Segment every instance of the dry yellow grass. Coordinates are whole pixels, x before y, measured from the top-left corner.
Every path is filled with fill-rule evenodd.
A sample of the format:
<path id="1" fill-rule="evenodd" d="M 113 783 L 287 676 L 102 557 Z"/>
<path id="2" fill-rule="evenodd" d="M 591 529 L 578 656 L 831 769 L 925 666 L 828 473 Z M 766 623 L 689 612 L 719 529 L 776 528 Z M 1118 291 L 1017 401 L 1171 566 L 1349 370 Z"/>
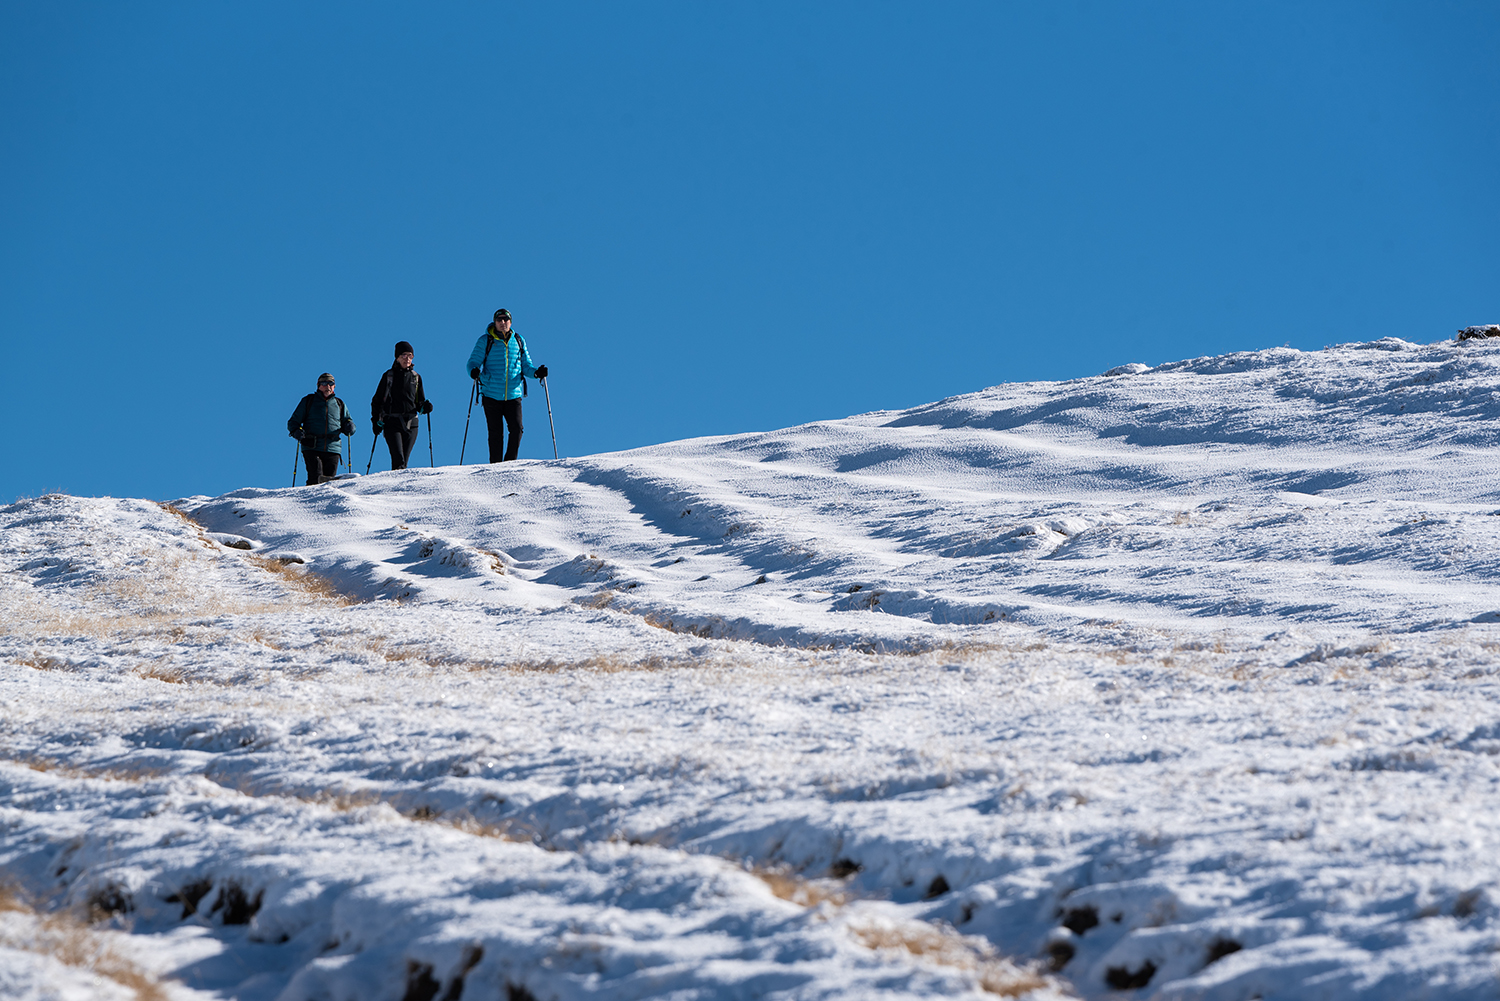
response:
<path id="1" fill-rule="evenodd" d="M 145 665 L 136 669 L 135 674 L 140 677 L 172 684 L 183 684 L 186 679 L 186 673 L 181 667 L 174 667 L 164 663 Z"/>
<path id="2" fill-rule="evenodd" d="M 13 884 L 0 884 L 0 912 L 19 913 L 29 920 L 14 922 L 0 932 L 0 943 L 10 948 L 50 957 L 65 965 L 89 971 L 133 991 L 138 1001 L 168 1001 L 168 996 L 158 980 L 113 950 L 105 936 L 71 914 L 64 912 L 40 914 Z"/>
<path id="3" fill-rule="evenodd" d="M 825 903 L 841 907 L 848 902 L 851 894 L 834 880 L 810 880 L 796 874 L 786 867 L 768 866 L 751 868 L 750 872 L 766 884 L 774 896 L 805 907 L 813 907 Z"/>
<path id="4" fill-rule="evenodd" d="M 233 550 L 237 555 L 263 570 L 288 587 L 305 596 L 330 601 L 337 605 L 348 605 L 356 599 L 339 591 L 333 583 L 322 576 L 293 564 L 247 552 Z M 205 529 L 189 515 L 169 504 L 161 503 L 162 509 L 180 519 L 199 533 L 200 541 L 211 550 L 218 547 L 207 537 Z"/>
<path id="5" fill-rule="evenodd" d="M 1036 972 L 1000 957 L 986 940 L 972 936 L 965 936 L 946 926 L 912 922 L 898 925 L 850 926 L 850 935 L 870 949 L 900 951 L 935 964 L 972 972 L 984 992 L 1006 997 L 1016 997 L 1049 986 L 1049 980 Z"/>
<path id="6" fill-rule="evenodd" d="M 168 774 L 167 770 L 152 766 L 131 764 L 92 768 L 75 766 L 56 760 L 33 755 L 0 756 L 0 763 L 16 764 L 42 773 L 54 773 L 70 778 L 80 778 L 135 782 Z"/>
<path id="7" fill-rule="evenodd" d="M 634 659 L 611 655 L 597 655 L 577 660 L 520 660 L 507 662 L 487 660 L 463 660 L 440 657 L 427 657 L 426 662 L 434 665 L 462 667 L 470 672 L 501 671 L 548 673 L 558 673 L 574 671 L 607 674 L 634 671 L 659 671 L 673 669 L 701 668 L 705 665 L 702 658 L 667 658 L 656 655 Z"/>
<path id="8" fill-rule="evenodd" d="M 409 821 L 444 826 L 472 836 L 490 838 L 518 843 L 538 844 L 540 832 L 522 821 L 510 820 L 494 823 L 481 821 L 465 810 L 441 811 L 428 805 L 402 806 L 402 794 L 387 794 L 374 789 L 330 789 L 310 791 L 269 791 L 257 788 L 244 778 L 234 784 L 224 786 L 251 798 L 293 800 L 344 812 L 387 806 Z"/>
<path id="9" fill-rule="evenodd" d="M 65 669 L 69 666 L 68 662 L 62 659 L 36 653 L 33 653 L 12 658 L 13 663 L 38 670 L 47 671 Z"/>
<path id="10" fill-rule="evenodd" d="M 690 635 L 702 638 L 713 638 L 713 629 L 711 625 L 706 624 L 702 626 L 679 626 L 672 619 L 659 616 L 654 613 L 648 613 L 642 616 L 642 620 L 648 625 L 676 634 Z M 623 609 L 621 610 L 629 612 L 631 610 Z"/>
<path id="11" fill-rule="evenodd" d="M 250 553 L 239 553 L 240 557 L 259 567 L 293 590 L 305 596 L 326 601 L 338 606 L 353 604 L 356 599 L 342 592 L 327 578 L 297 565 Z"/>
<path id="12" fill-rule="evenodd" d="M 578 599 L 576 603 L 583 607 L 594 609 L 601 609 L 609 606 L 617 596 L 616 592 L 606 588 L 585 599 Z"/>

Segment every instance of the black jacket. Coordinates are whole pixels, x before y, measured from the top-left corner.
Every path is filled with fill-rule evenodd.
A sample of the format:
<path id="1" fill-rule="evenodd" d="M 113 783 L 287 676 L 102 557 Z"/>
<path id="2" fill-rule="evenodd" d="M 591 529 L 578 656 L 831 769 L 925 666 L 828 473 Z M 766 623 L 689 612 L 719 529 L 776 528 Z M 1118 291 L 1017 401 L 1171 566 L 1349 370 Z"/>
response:
<path id="1" fill-rule="evenodd" d="M 423 411 L 426 400 L 421 377 L 414 369 L 403 369 L 397 363 L 381 376 L 371 403 L 372 423 L 380 423 L 390 418 L 399 418 L 410 426 L 417 415 Z"/>

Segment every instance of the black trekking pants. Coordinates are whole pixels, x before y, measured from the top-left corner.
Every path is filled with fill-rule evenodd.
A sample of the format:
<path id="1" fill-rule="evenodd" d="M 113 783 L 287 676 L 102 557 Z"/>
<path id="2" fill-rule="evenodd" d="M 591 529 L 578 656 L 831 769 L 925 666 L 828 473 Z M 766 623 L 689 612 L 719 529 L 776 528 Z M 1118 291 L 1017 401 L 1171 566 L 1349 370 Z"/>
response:
<path id="1" fill-rule="evenodd" d="M 341 455 L 337 453 L 322 451 L 310 451 L 304 450 L 303 455 L 306 463 L 308 474 L 307 485 L 315 485 L 336 478 Z"/>
<path id="2" fill-rule="evenodd" d="M 483 396 L 483 405 L 488 431 L 490 462 L 509 461 L 516 459 L 523 430 L 521 398 L 500 401 Z M 511 439 L 507 448 L 505 440 L 505 428 L 508 424 Z"/>
<path id="3" fill-rule="evenodd" d="M 407 420 L 397 416 L 390 416 L 385 418 L 383 433 L 390 452 L 391 470 L 398 470 L 406 467 L 417 436 L 417 428 L 414 420 L 408 425 Z"/>

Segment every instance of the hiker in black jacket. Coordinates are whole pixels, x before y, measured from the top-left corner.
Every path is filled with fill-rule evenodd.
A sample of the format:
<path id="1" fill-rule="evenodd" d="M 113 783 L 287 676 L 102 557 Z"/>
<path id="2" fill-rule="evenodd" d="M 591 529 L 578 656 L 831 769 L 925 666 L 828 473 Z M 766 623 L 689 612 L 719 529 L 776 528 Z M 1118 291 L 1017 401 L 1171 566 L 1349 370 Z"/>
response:
<path id="1" fill-rule="evenodd" d="M 383 374 L 371 402 L 372 426 L 379 432 L 383 430 L 390 453 L 392 470 L 405 469 L 418 432 L 418 414 L 429 414 L 434 407 L 425 397 L 421 376 L 413 369 L 414 351 L 410 342 L 400 341 L 395 344 L 395 359 L 391 368 Z"/>
<path id="2" fill-rule="evenodd" d="M 307 485 L 315 485 L 336 478 L 342 447 L 340 435 L 353 436 L 355 427 L 342 400 L 335 395 L 335 381 L 331 374 L 325 372 L 318 377 L 317 391 L 302 398 L 287 423 L 289 434 L 300 441 L 308 470 Z"/>

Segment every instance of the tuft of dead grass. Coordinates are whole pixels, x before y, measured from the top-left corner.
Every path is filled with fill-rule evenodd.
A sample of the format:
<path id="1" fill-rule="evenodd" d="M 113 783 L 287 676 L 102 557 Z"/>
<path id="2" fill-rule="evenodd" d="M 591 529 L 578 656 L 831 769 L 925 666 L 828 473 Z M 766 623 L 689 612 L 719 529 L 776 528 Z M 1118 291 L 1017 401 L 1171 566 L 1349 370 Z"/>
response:
<path id="1" fill-rule="evenodd" d="M 582 607 L 598 610 L 608 607 L 617 596 L 616 592 L 608 588 L 603 588 L 587 598 L 577 599 L 577 603 Z"/>
<path id="2" fill-rule="evenodd" d="M 542 673 L 587 672 L 606 674 L 639 671 L 662 671 L 676 669 L 701 668 L 704 662 L 701 658 L 669 658 L 656 655 L 633 659 L 612 655 L 596 655 L 578 660 L 528 660 L 507 662 L 493 661 L 448 661 L 429 658 L 428 663 L 447 665 L 460 664 L 473 673 L 495 670 Z"/>
<path id="3" fill-rule="evenodd" d="M 388 794 L 372 789 L 351 790 L 335 789 L 296 792 L 262 791 L 243 780 L 232 785 L 213 780 L 248 797 L 289 799 L 320 806 L 340 812 L 349 812 L 387 806 L 409 821 L 445 826 L 469 835 L 518 843 L 537 844 L 544 846 L 540 830 L 519 820 L 505 820 L 498 822 L 481 821 L 466 810 L 443 811 L 428 804 L 413 806 L 403 802 L 407 797 L 401 794 Z"/>
<path id="4" fill-rule="evenodd" d="M 705 639 L 714 637 L 713 625 L 707 624 L 701 626 L 679 625 L 672 619 L 660 616 L 654 613 L 648 613 L 642 616 L 642 620 L 646 624 L 675 634 L 690 635 Z"/>
<path id="5" fill-rule="evenodd" d="M 82 767 L 35 755 L 0 755 L 0 763 L 16 764 L 41 773 L 52 773 L 69 778 L 100 779 L 110 781 L 139 782 L 169 774 L 169 770 L 141 764 L 112 765 L 105 767 Z"/>
<path id="6" fill-rule="evenodd" d="M 1051 986 L 1049 979 L 1030 968 L 1021 966 L 1000 956 L 989 942 L 976 936 L 965 936 L 948 926 L 912 922 L 898 925 L 877 925 L 851 926 L 848 931 L 859 942 L 869 948 L 882 951 L 899 951 L 935 964 L 972 972 L 984 992 L 1004 997 L 1019 997 L 1029 992 Z"/>
<path id="7" fill-rule="evenodd" d="M 239 553 L 241 558 L 249 561 L 275 577 L 286 586 L 306 596 L 327 601 L 341 607 L 356 603 L 356 599 L 340 591 L 329 579 L 309 570 L 302 568 L 298 564 L 284 563 L 276 559 L 251 553 Z"/>
<path id="8" fill-rule="evenodd" d="M 42 654 L 33 653 L 12 658 L 13 663 L 43 671 L 49 671 L 67 669 L 70 665 L 66 660 Z"/>
<path id="9" fill-rule="evenodd" d="M 294 564 L 250 552 L 235 550 L 235 554 L 264 570 L 285 585 L 304 596 L 330 601 L 340 607 L 354 603 L 358 600 L 342 592 L 327 578 Z M 198 532 L 200 540 L 206 547 L 213 549 L 218 547 L 206 536 L 206 529 L 188 514 L 170 504 L 158 503 L 163 510 L 177 517 Z"/>
<path id="10" fill-rule="evenodd" d="M 184 669 L 163 663 L 141 666 L 133 672 L 139 677 L 171 684 L 181 684 L 185 683 L 187 675 Z"/>
<path id="11" fill-rule="evenodd" d="M 847 903 L 852 896 L 845 888 L 832 880 L 811 880 L 798 875 L 787 866 L 753 866 L 748 871 L 766 884 L 775 897 L 806 907 L 813 907 L 826 903 L 839 907 Z"/>
<path id="12" fill-rule="evenodd" d="M 10 948 L 50 957 L 65 965 L 89 971 L 133 991 L 138 1001 L 168 1001 L 168 995 L 158 980 L 147 973 L 131 961 L 115 952 L 104 935 L 91 928 L 83 921 L 68 912 L 40 913 L 15 884 L 0 882 L 0 911 L 23 914 L 29 920 L 13 922 L 0 931 L 0 943 Z"/>

